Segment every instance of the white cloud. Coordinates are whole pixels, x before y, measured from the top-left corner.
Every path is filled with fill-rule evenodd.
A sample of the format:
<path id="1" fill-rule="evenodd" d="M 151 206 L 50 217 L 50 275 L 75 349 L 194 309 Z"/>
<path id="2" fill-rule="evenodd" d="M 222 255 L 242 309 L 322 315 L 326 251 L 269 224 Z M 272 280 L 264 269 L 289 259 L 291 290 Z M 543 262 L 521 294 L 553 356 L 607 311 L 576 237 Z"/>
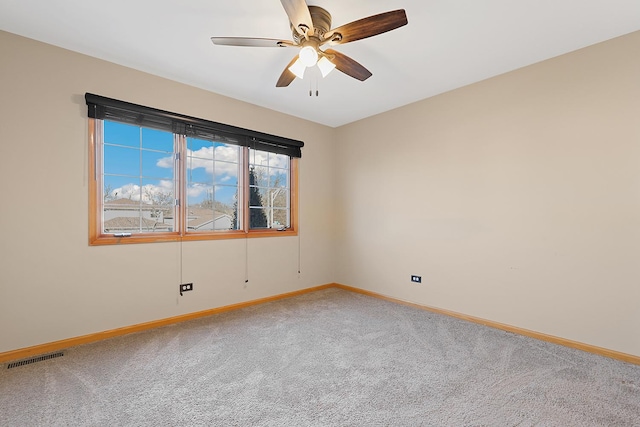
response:
<path id="1" fill-rule="evenodd" d="M 217 179 L 224 177 L 227 179 L 238 176 L 238 165 L 239 147 L 235 146 L 217 146 L 215 147 L 203 147 L 196 151 L 188 150 L 186 164 L 189 169 L 193 169 L 204 168 L 207 173 L 213 175 L 215 167 L 215 172 Z M 170 156 L 161 159 L 155 164 L 159 167 L 166 168 L 172 168 L 174 163 L 174 159 Z"/>
<path id="2" fill-rule="evenodd" d="M 203 147 L 194 151 L 188 149 L 186 164 L 187 168 L 191 170 L 204 169 L 207 174 L 213 175 L 215 170 L 215 183 L 222 183 L 227 182 L 233 179 L 238 179 L 238 164 L 240 151 L 240 147 L 231 145 L 224 146 L 215 146 Z M 264 167 L 260 173 L 261 179 L 266 179 L 267 166 L 269 166 L 269 175 L 273 176 L 282 172 L 281 169 L 288 169 L 289 156 L 283 155 L 279 155 L 257 150 L 250 150 L 250 163 L 260 168 Z M 192 184 L 188 190 L 189 196 L 195 198 L 201 196 L 207 187 L 197 184 Z M 168 168 L 172 168 L 174 165 L 173 157 L 169 156 L 161 159 L 157 163 L 157 167 Z"/>
<path id="3" fill-rule="evenodd" d="M 191 184 L 187 189 L 187 194 L 189 198 L 196 198 L 205 193 L 206 191 L 212 189 L 210 188 L 212 187 L 201 184 L 196 184 Z"/>
<path id="4" fill-rule="evenodd" d="M 249 160 L 250 163 L 257 166 L 268 166 L 274 168 L 289 169 L 289 157 L 282 154 L 278 154 L 268 153 L 265 151 L 251 150 L 251 154 Z"/>
<path id="5" fill-rule="evenodd" d="M 173 168 L 174 162 L 174 158 L 171 156 L 167 157 L 165 157 L 158 160 L 156 164 L 158 167 L 165 168 Z"/>
<path id="6" fill-rule="evenodd" d="M 148 184 L 143 186 L 142 188 L 136 184 L 130 183 L 118 188 L 112 190 L 111 195 L 116 199 L 128 199 L 136 201 L 142 200 L 143 203 L 150 204 L 155 200 L 164 199 L 173 197 L 174 191 L 173 181 L 167 180 L 161 180 L 158 185 Z"/>
<path id="7" fill-rule="evenodd" d="M 289 157 L 285 155 L 270 154 L 264 151 L 252 150 L 250 157 L 250 163 L 251 163 L 257 166 L 268 166 L 278 168 L 288 168 L 288 163 Z"/>

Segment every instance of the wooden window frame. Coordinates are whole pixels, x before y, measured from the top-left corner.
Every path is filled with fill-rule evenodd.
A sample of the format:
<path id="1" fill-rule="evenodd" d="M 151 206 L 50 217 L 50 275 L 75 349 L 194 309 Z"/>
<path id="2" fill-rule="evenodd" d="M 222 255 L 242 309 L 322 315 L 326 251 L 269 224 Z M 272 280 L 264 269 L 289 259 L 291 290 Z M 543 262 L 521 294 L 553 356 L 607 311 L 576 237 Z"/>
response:
<path id="1" fill-rule="evenodd" d="M 100 168 L 101 160 L 98 144 L 98 136 L 99 124 L 102 120 L 88 118 L 89 159 L 88 166 L 89 178 L 89 246 L 186 241 L 219 240 L 246 238 L 252 238 L 298 236 L 299 171 L 298 158 L 290 157 L 290 226 L 284 230 L 264 229 L 249 229 L 249 176 L 248 157 L 249 147 L 241 147 L 241 161 L 243 172 L 239 185 L 243 195 L 241 208 L 243 209 L 241 230 L 208 231 L 186 232 L 186 219 L 187 209 L 185 197 L 186 191 L 186 171 L 184 166 L 186 157 L 186 141 L 184 136 L 179 136 L 182 140 L 178 145 L 180 160 L 176 167 L 176 198 L 180 200 L 174 225 L 176 231 L 159 233 L 134 233 L 126 237 L 117 237 L 113 234 L 106 234 L 102 232 L 102 215 L 104 200 L 101 196 L 103 182 Z"/>

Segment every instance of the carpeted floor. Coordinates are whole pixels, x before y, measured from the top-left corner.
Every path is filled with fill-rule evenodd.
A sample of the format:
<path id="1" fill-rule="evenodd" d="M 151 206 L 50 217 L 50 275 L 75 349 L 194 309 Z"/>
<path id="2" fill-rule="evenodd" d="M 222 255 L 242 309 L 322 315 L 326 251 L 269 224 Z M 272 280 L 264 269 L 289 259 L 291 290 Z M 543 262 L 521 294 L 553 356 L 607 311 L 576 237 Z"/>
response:
<path id="1" fill-rule="evenodd" d="M 538 426 L 640 426 L 640 367 L 409 307 L 337 289 L 331 289 L 172 326 L 69 349 L 64 357 L 0 371 L 0 426 Z"/>

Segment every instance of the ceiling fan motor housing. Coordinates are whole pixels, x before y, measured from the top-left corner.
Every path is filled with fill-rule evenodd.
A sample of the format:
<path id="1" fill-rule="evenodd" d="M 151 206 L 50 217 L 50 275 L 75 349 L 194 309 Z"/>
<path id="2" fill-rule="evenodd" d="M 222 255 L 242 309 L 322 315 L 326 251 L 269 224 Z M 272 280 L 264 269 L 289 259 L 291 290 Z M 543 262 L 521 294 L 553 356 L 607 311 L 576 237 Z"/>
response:
<path id="1" fill-rule="evenodd" d="M 332 17 L 328 11 L 318 6 L 308 6 L 314 28 L 313 36 L 317 37 L 319 40 L 323 40 L 326 33 L 331 29 Z M 296 27 L 295 29 L 291 23 L 293 38 L 297 44 L 301 44 L 304 39 L 304 37 L 297 32 Z"/>

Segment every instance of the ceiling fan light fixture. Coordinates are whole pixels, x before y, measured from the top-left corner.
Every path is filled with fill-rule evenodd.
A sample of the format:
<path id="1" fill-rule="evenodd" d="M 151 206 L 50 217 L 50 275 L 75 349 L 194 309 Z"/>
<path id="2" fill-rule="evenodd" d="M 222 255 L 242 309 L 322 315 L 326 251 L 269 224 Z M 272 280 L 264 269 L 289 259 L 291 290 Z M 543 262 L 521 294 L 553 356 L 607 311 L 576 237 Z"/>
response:
<path id="1" fill-rule="evenodd" d="M 299 60 L 303 65 L 307 67 L 311 67 L 315 65 L 318 61 L 318 54 L 316 50 L 311 46 L 304 46 L 300 51 L 299 56 Z"/>
<path id="2" fill-rule="evenodd" d="M 288 69 L 297 77 L 301 79 L 303 79 L 304 73 L 307 67 L 301 60 L 299 57 Z"/>
<path id="3" fill-rule="evenodd" d="M 335 64 L 334 64 L 325 57 L 323 56 L 317 63 L 317 65 L 321 72 L 323 78 L 327 76 L 336 66 Z"/>

